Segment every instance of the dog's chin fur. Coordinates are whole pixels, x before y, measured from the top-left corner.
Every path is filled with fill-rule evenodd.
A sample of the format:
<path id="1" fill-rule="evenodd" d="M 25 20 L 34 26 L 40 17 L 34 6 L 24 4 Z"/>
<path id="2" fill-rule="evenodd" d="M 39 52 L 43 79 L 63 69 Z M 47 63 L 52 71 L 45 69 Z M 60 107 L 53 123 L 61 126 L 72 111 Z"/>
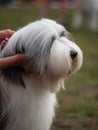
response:
<path id="1" fill-rule="evenodd" d="M 1 71 L 0 76 L 0 83 L 1 81 L 0 88 L 1 104 L 0 125 L 0 129 L 5 130 L 49 130 L 54 116 L 54 108 L 56 104 L 56 97 L 55 92 L 59 90 L 62 85 L 64 84 L 64 80 L 68 78 L 71 75 L 79 70 L 82 64 L 82 52 L 78 46 L 75 43 L 68 39 L 68 33 L 65 28 L 54 21 L 47 19 L 43 19 L 32 23 L 17 31 L 10 39 L 8 43 L 1 53 L 0 57 L 7 57 L 18 53 L 22 53 L 24 57 L 25 61 L 25 70 L 23 70 L 19 67 L 14 67 Z M 70 53 L 71 50 L 75 50 L 78 54 L 74 59 L 71 58 Z"/>

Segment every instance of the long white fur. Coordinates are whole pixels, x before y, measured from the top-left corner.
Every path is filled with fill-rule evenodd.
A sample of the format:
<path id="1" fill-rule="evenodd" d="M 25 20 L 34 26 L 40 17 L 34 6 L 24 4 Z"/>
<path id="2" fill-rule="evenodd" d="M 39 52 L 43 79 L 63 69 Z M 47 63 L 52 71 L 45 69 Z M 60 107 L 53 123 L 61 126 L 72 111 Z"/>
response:
<path id="1" fill-rule="evenodd" d="M 18 47 L 21 52 L 22 52 L 22 48 L 24 47 L 25 51 L 23 54 L 26 59 L 28 59 L 29 62 L 26 63 L 28 68 L 35 70 L 35 73 L 31 72 L 29 75 L 29 77 L 23 76 L 23 80 L 25 85 L 25 89 L 20 85 L 13 84 L 5 79 L 5 81 L 2 76 L 0 80 L 0 81 L 3 87 L 2 86 L 1 90 L 4 95 L 6 99 L 6 103 L 4 105 L 3 103 L 4 114 L 8 112 L 8 121 L 5 130 L 49 130 L 53 119 L 55 114 L 54 110 L 56 103 L 56 97 L 55 93 L 61 86 L 64 82 L 64 80 L 74 73 L 78 70 L 79 70 L 82 64 L 82 52 L 78 46 L 73 42 L 69 40 L 66 36 L 67 32 L 65 28 L 54 21 L 47 19 L 43 19 L 38 21 L 37 21 L 30 24 L 19 30 L 13 35 L 4 49 L 1 53 L 1 57 L 12 55 L 16 54 L 16 46 L 18 43 Z M 78 53 L 77 57 L 73 60 L 72 59 L 70 55 L 70 50 L 76 50 Z M 49 52 L 48 53 L 49 46 L 52 40 L 53 37 L 53 42 Z M 65 36 L 60 36 L 62 32 L 63 31 L 65 32 Z M 35 61 L 36 67 L 34 66 L 33 65 L 33 60 Z M 39 74 L 34 74 L 39 71 Z"/>

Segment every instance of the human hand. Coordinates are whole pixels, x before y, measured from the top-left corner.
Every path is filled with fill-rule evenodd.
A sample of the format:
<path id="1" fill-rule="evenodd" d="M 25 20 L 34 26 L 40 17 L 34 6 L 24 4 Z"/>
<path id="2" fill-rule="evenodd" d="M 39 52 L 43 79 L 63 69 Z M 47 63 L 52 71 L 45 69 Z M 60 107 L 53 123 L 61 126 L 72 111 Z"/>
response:
<path id="1" fill-rule="evenodd" d="M 9 29 L 4 29 L 6 30 L 1 30 L 0 33 L 0 41 L 1 49 L 3 49 L 6 44 L 11 36 L 13 35 L 15 31 L 13 31 Z"/>
<path id="2" fill-rule="evenodd" d="M 21 67 L 23 70 L 25 68 L 24 65 L 25 67 L 24 63 L 25 65 L 25 60 L 23 55 L 21 54 L 16 54 L 16 55 L 4 58 L 1 58 L 0 61 L 0 70 L 12 67 L 17 66 Z M 9 39 L 9 38 L 16 32 L 9 29 L 4 29 L 6 30 L 1 30 L 0 33 L 0 40 L 1 50 L 5 47 Z"/>
<path id="3" fill-rule="evenodd" d="M 10 38 L 14 33 L 16 31 L 13 31 L 9 29 L 4 29 L 6 30 L 1 30 L 0 33 L 0 43 L 6 38 Z"/>

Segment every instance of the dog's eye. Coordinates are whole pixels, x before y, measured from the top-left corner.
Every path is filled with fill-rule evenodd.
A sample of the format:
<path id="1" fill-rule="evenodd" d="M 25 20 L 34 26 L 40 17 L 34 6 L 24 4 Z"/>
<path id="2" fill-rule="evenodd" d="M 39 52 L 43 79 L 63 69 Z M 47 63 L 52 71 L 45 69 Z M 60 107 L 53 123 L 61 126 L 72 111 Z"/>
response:
<path id="1" fill-rule="evenodd" d="M 60 35 L 60 37 L 66 37 L 66 32 L 64 31 L 62 31 Z"/>
<path id="2" fill-rule="evenodd" d="M 74 41 L 71 34 L 66 30 L 62 31 L 62 33 L 60 35 L 60 37 L 65 37 L 70 40 L 73 41 Z"/>

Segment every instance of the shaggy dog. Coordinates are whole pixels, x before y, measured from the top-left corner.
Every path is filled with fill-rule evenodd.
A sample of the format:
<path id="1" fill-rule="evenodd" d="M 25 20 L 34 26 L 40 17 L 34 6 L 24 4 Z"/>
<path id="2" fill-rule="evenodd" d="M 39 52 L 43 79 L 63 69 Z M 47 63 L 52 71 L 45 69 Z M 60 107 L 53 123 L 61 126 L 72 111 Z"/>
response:
<path id="1" fill-rule="evenodd" d="M 56 103 L 56 97 L 55 93 L 60 89 L 66 79 L 80 68 L 82 64 L 82 53 L 79 47 L 73 42 L 68 38 L 68 33 L 65 28 L 54 21 L 47 19 L 41 19 L 41 20 L 31 23 L 14 33 L 14 35 L 9 39 L 8 43 L 1 53 L 0 57 L 6 57 L 14 55 L 20 52 L 24 57 L 24 69 L 17 67 L 13 67 L 5 69 L 0 72 L 0 130 L 49 130 L 54 116 L 54 110 Z"/>
<path id="2" fill-rule="evenodd" d="M 98 29 L 97 19 L 98 17 L 98 0 L 79 0 L 79 4 L 78 2 L 77 5 L 74 16 L 73 20 L 73 24 L 72 22 L 74 28 L 77 29 L 79 29 L 82 24 L 83 20 L 87 18 L 89 26 L 92 31 L 97 31 Z"/>

